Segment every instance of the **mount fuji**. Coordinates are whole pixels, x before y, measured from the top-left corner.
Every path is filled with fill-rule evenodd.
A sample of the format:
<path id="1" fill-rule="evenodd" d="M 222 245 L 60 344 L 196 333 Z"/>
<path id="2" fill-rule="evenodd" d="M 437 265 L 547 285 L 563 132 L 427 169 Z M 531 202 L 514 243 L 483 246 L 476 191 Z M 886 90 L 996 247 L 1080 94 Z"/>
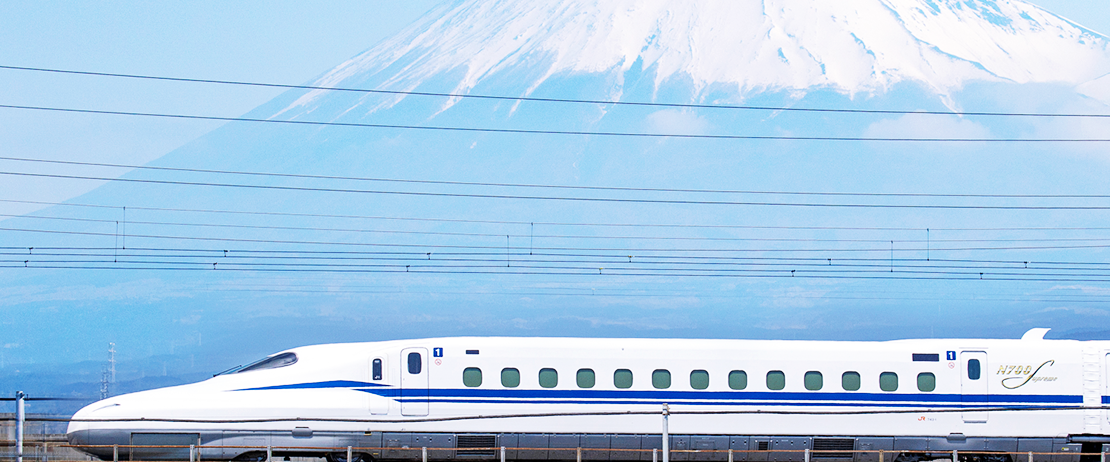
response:
<path id="1" fill-rule="evenodd" d="M 1107 195 L 1107 149 L 1100 143 L 780 141 L 503 133 L 232 122 L 156 160 L 149 166 L 340 177 L 312 178 L 137 169 L 71 202 L 33 215 L 4 221 L 5 228 L 50 229 L 51 233 L 3 232 L 4 246 L 35 249 L 0 274 L 11 333 L 9 342 L 42 361 L 73 356 L 113 340 L 119 349 L 214 358 L 196 368 L 221 369 L 289 346 L 322 342 L 444 335 L 560 335 L 874 339 L 919 336 L 1017 336 L 1031 326 L 1078 332 L 1110 314 L 1083 301 L 1110 293 L 1103 282 L 987 280 L 1012 262 L 1104 262 L 1108 256 L 1099 229 L 1110 229 L 1110 217 L 1101 211 L 1011 210 L 1000 207 L 1058 205 L 1062 198 L 965 198 L 959 194 Z M 1099 119 L 860 113 L 848 114 L 468 98 L 464 95 L 678 104 L 931 111 L 1107 113 L 1110 102 L 1110 39 L 1026 2 L 977 0 L 724 1 L 720 0 L 457 0 L 442 5 L 399 33 L 323 74 L 309 85 L 403 93 L 292 89 L 247 114 L 249 118 L 354 124 L 686 135 L 816 136 L 883 138 L 1104 138 L 1109 124 Z M 48 269 L 40 248 L 99 248 L 100 266 L 132 270 Z M 815 277 L 855 258 L 867 277 L 844 279 Z M 234 270 L 237 261 L 282 266 L 296 255 L 299 270 Z M 971 203 L 999 208 L 899 208 L 905 204 L 958 206 Z M 1067 246 L 1031 243 L 1060 238 L 1098 241 Z M 851 197 L 790 195 L 799 192 L 877 194 Z M 954 194 L 925 199 L 884 193 Z M 1101 206 L 1099 197 L 1068 202 Z M 727 266 L 733 273 L 698 276 Z M 715 195 L 688 190 L 729 190 Z M 701 261 L 719 259 L 708 271 Z"/>
<path id="2" fill-rule="evenodd" d="M 554 77 L 590 74 L 602 75 L 606 84 L 598 88 L 607 99 L 620 100 L 632 69 L 649 74 L 654 91 L 669 83 L 682 82 L 689 86 L 691 101 L 743 100 L 759 93 L 784 91 L 798 97 L 819 88 L 851 95 L 883 93 L 899 82 L 917 83 L 945 100 L 972 81 L 1025 83 L 1054 82 L 1086 87 L 1091 93 L 1104 94 L 1096 80 L 1110 72 L 1110 58 L 1105 37 L 1027 3 L 1018 1 L 896 0 L 856 0 L 848 2 L 801 2 L 786 0 L 722 2 L 718 1 L 630 0 L 611 1 L 551 0 L 521 2 L 501 1 L 457 1 L 440 7 L 403 32 L 335 68 L 314 83 L 320 86 L 357 87 L 410 91 L 444 74 L 452 75 L 450 93 L 467 93 L 484 82 L 512 83 L 521 97 L 529 95 Z M 310 112 L 324 104 L 327 92 L 313 90 L 277 114 Z M 348 110 L 365 113 L 387 107 L 394 99 L 376 104 L 355 104 Z"/>

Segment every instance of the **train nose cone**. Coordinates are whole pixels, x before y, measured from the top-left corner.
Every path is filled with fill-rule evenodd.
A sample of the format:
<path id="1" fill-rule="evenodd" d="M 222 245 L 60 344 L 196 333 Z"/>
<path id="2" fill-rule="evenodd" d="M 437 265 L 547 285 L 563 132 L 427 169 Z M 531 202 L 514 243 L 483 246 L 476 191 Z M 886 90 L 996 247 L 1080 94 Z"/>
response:
<path id="1" fill-rule="evenodd" d="M 113 399 L 95 402 L 81 409 L 73 415 L 67 429 L 67 439 L 70 444 L 87 453 L 105 460 L 111 460 L 113 456 L 113 445 L 129 445 L 129 430 L 114 428 L 112 422 L 97 422 L 98 419 L 110 418 L 111 412 L 122 406 Z"/>

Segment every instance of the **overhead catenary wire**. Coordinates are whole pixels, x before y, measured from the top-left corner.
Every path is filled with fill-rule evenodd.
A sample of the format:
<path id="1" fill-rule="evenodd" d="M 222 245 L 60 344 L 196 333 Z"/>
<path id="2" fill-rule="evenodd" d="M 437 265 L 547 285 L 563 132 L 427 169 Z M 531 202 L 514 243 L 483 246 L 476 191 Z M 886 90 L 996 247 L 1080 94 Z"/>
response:
<path id="1" fill-rule="evenodd" d="M 495 233 L 395 230 L 377 229 L 281 226 L 194 222 L 172 222 L 133 220 L 127 223 L 133 226 L 138 225 L 266 230 L 328 232 L 466 237 L 498 237 L 507 235 L 517 238 L 533 238 L 579 240 L 633 240 L 692 241 L 774 242 L 833 242 L 866 243 L 888 242 L 888 239 L 849 239 L 845 238 L 827 239 L 818 238 L 750 237 L 658 236 L 571 235 L 565 234 L 515 234 Z M 1033 238 L 953 239 L 898 239 L 900 243 L 939 242 L 946 243 L 987 242 L 1110 242 L 1110 236 L 1097 238 Z M 118 224 L 119 220 L 30 215 L 8 214 L 0 213 L 0 217 L 6 217 L 36 220 Z"/>
<path id="2" fill-rule="evenodd" d="M 176 261 L 156 260 L 130 261 L 123 259 L 84 260 L 20 259 L 0 259 L 0 265 L 6 264 L 10 267 L 38 268 L 68 265 L 83 264 L 85 269 L 100 269 L 99 265 L 111 264 L 118 268 L 134 267 L 152 269 L 212 269 L 250 271 L 303 271 L 426 272 L 458 271 L 463 272 L 483 272 L 496 268 L 511 268 L 510 273 L 535 274 L 539 272 L 571 275 L 592 274 L 599 269 L 596 265 L 545 265 L 523 264 L 517 260 L 511 267 L 496 261 L 487 261 L 483 264 L 444 262 L 415 264 L 387 263 L 326 263 L 282 262 L 274 263 L 211 261 Z M 626 267 L 611 264 L 604 269 L 612 275 L 667 276 L 681 275 L 689 277 L 786 277 L 807 276 L 815 278 L 886 273 L 886 267 L 836 267 L 828 268 L 817 266 L 791 269 L 786 267 L 776 269 L 735 267 L 729 268 L 700 268 L 689 265 L 679 265 L 668 267 L 653 267 L 649 265 L 630 265 Z M 911 275 L 926 277 L 981 278 L 988 276 L 993 279 L 1020 280 L 1045 280 L 1042 278 L 1066 278 L 1057 280 L 1078 280 L 1110 282 L 1110 273 L 1043 272 L 1034 270 L 1024 271 L 976 268 L 961 270 L 930 270 L 925 267 L 899 267 L 897 272 L 901 278 Z M 223 266 L 216 269 L 217 262 Z"/>
<path id="3" fill-rule="evenodd" d="M 1070 210 L 1083 211 L 1110 210 L 1110 205 L 976 205 L 954 204 L 906 204 L 794 202 L 667 199 L 569 196 L 550 196 L 515 194 L 497 194 L 455 193 L 424 191 L 377 190 L 365 189 L 269 185 L 238 183 L 124 178 L 83 175 L 73 175 L 4 171 L 0 171 L 0 175 L 46 178 L 184 186 L 214 187 L 302 192 L 315 192 L 429 197 L 558 201 L 601 203 L 621 203 L 681 205 L 735 206 L 799 207 L 808 208 L 860 208 L 883 209 L 940 209 L 963 210 L 1042 210 L 1049 211 Z"/>
<path id="4" fill-rule="evenodd" d="M 343 180 L 347 181 L 426 184 L 460 186 L 522 188 L 611 191 L 709 194 L 754 195 L 827 196 L 840 197 L 902 197 L 925 198 L 995 198 L 1018 199 L 1038 198 L 1047 199 L 1075 199 L 1079 198 L 1102 199 L 1110 199 L 1110 194 L 986 194 L 964 193 L 905 193 L 790 191 L 698 189 L 565 185 L 452 181 L 413 179 L 358 177 L 271 172 L 262 172 L 157 166 L 29 158 L 21 157 L 0 156 L 0 160 L 18 162 L 117 168 L 140 170 L 252 176 L 326 180 Z"/>
<path id="5" fill-rule="evenodd" d="M 839 230 L 862 231 L 926 231 L 926 227 L 870 227 L 848 226 L 789 226 L 656 223 L 572 222 L 558 222 L 464 219 L 337 214 L 282 212 L 250 210 L 201 209 L 175 207 L 149 207 L 128 205 L 129 209 L 159 212 L 243 215 L 248 216 L 270 216 L 312 218 L 323 218 L 427 222 L 444 223 L 465 223 L 577 227 L 615 227 L 660 228 L 795 230 Z M 1033 227 L 929 227 L 934 231 L 1097 231 L 1110 230 L 1110 227 L 1067 227 L 1035 226 Z M 67 202 L 0 199 L 0 203 L 9 203 L 122 210 L 124 206 Z"/>
<path id="6" fill-rule="evenodd" d="M 965 138 L 943 137 L 875 137 L 843 136 L 749 135 L 707 134 L 685 133 L 657 133 L 635 132 L 503 128 L 393 124 L 260 118 L 252 117 L 237 117 L 133 111 L 110 110 L 24 105 L 0 104 L 0 109 L 8 109 L 47 112 L 173 119 L 230 122 L 243 122 L 297 126 L 322 126 L 358 128 L 508 134 L 527 135 L 552 135 L 636 138 L 664 138 L 722 140 L 858 142 L 965 143 L 1101 143 L 1110 142 L 1110 138 Z"/>
<path id="7" fill-rule="evenodd" d="M 358 250 L 289 250 L 236 248 L 232 249 L 166 248 L 133 247 L 126 250 L 133 252 L 178 252 L 182 255 L 205 255 L 224 258 L 235 258 L 240 255 L 263 256 L 269 255 L 288 256 L 306 255 L 313 259 L 322 256 L 371 256 L 404 257 L 424 260 L 431 257 L 432 253 L 415 250 L 374 251 Z M 889 258 L 839 257 L 835 259 L 822 257 L 704 255 L 670 255 L 661 250 L 658 254 L 642 254 L 634 255 L 635 260 L 717 261 L 742 262 L 785 262 L 793 264 L 817 264 L 821 266 L 836 264 L 862 262 L 888 262 Z M 999 264 L 1025 267 L 1042 265 L 1049 266 L 1083 266 L 1099 268 L 1110 268 L 1110 262 L 1053 261 L 1035 260 L 1004 260 L 990 259 L 896 258 L 897 263 L 928 263 L 934 265 L 943 263 L 984 264 Z M 101 252 L 119 250 L 113 247 L 38 247 L 2 246 L 0 251 L 8 251 L 0 254 L 19 255 L 38 255 L 42 252 Z M 548 253 L 534 252 L 532 256 L 604 258 L 619 260 L 628 258 L 627 253 L 590 254 L 586 253 Z M 435 258 L 466 256 L 503 256 L 501 251 L 473 251 L 441 250 L 434 253 Z M 722 253 L 728 253 L 728 250 L 717 249 Z M 527 255 L 521 250 L 520 256 Z"/>
<path id="8" fill-rule="evenodd" d="M 301 85 L 214 79 L 193 78 L 105 72 L 99 72 L 52 68 L 0 65 L 0 69 L 76 75 L 176 82 L 309 90 L 412 96 L 440 97 L 454 99 L 480 99 L 506 101 L 583 104 L 614 106 L 635 106 L 692 109 L 719 109 L 791 112 L 905 115 L 910 114 L 956 116 L 1025 117 L 1060 118 L 1110 118 L 1110 114 L 1050 113 L 1010 112 L 896 110 L 871 109 L 811 108 L 784 106 L 733 105 L 723 104 L 669 103 L 534 97 L 526 96 L 513 96 L 374 89 L 369 89 L 315 85 Z"/>
<path id="9" fill-rule="evenodd" d="M 285 239 L 242 238 L 145 234 L 130 234 L 129 238 L 142 238 L 172 240 L 283 244 L 353 246 L 412 248 L 462 249 L 505 249 L 507 246 L 493 245 L 459 245 L 437 244 L 320 241 Z M 650 252 L 834 252 L 890 252 L 890 247 L 857 248 L 853 249 L 833 248 L 782 249 L 772 248 L 749 249 L 745 248 L 625 248 L 603 247 L 562 247 L 547 246 L 534 248 L 539 250 L 560 251 L 627 251 Z M 948 247 L 940 248 L 932 247 L 931 251 L 975 251 L 1089 249 L 1110 248 L 1110 243 L 1099 245 L 1013 246 L 983 247 Z M 103 232 L 0 227 L 0 231 L 114 237 L 115 233 Z M 897 248 L 901 252 L 925 252 L 925 247 Z M 529 247 L 511 247 L 525 252 Z"/>

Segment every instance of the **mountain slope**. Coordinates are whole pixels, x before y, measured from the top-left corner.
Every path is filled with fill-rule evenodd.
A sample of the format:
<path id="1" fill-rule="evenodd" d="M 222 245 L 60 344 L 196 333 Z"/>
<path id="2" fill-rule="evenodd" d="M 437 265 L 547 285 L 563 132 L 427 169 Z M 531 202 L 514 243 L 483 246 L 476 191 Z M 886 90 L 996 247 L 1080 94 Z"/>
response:
<path id="1" fill-rule="evenodd" d="M 335 68 L 315 83 L 327 86 L 348 86 L 366 81 L 371 75 L 382 74 L 375 84 L 384 89 L 412 90 L 437 74 L 452 73 L 458 80 L 451 92 L 464 93 L 498 74 L 521 66 L 535 69 L 521 92 L 526 95 L 553 76 L 586 73 L 610 74 L 609 98 L 621 98 L 624 73 L 635 67 L 653 70 L 655 87 L 671 79 L 689 79 L 696 100 L 706 100 L 712 90 L 726 89 L 740 98 L 765 91 L 807 92 L 819 87 L 847 94 L 883 92 L 900 81 L 914 81 L 945 98 L 971 80 L 1081 84 L 1110 72 L 1107 39 L 1024 1 L 860 0 L 850 2 L 638 0 L 543 0 L 530 2 L 465 0 L 439 8 L 406 31 Z M 283 111 L 311 108 L 325 93 L 309 92 Z"/>

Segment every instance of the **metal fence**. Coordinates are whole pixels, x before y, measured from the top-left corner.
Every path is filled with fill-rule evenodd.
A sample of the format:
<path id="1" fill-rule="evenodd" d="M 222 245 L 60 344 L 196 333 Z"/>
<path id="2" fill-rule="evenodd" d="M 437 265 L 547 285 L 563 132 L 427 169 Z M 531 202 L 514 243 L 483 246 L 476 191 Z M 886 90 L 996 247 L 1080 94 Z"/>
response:
<path id="1" fill-rule="evenodd" d="M 663 459 L 663 451 L 659 449 L 574 448 L 488 447 L 375 447 L 213 446 L 205 445 L 202 449 L 234 449 L 257 453 L 263 462 L 290 459 L 301 461 L 319 460 L 319 457 L 285 456 L 300 452 L 345 454 L 348 462 L 357 454 L 390 454 L 386 459 L 399 459 L 426 462 L 430 460 L 456 459 L 469 460 L 496 460 L 506 462 L 521 451 L 542 451 L 549 454 L 548 459 L 571 461 L 647 460 L 650 452 L 650 460 L 657 462 Z M 919 457 L 944 462 L 966 462 L 988 457 L 1009 456 L 1012 462 L 1097 460 L 1107 462 L 1110 445 L 1103 445 L 1103 452 L 1090 453 L 1070 452 L 1046 452 L 949 451 L 867 450 L 791 450 L 787 449 L 745 450 L 672 449 L 667 452 L 671 459 L 695 459 L 694 455 L 732 462 L 740 460 L 816 462 L 829 462 L 858 460 L 862 458 L 877 462 L 894 462 L 899 459 Z M 202 462 L 200 446 L 192 445 L 143 445 L 75 446 L 62 441 L 25 442 L 23 457 L 24 462 L 83 462 L 97 459 L 82 452 L 80 448 L 111 448 L 114 462 L 155 462 L 120 456 L 149 451 L 156 451 L 165 454 L 167 449 L 179 452 L 181 461 Z M 16 461 L 15 441 L 0 441 L 0 461 Z"/>

